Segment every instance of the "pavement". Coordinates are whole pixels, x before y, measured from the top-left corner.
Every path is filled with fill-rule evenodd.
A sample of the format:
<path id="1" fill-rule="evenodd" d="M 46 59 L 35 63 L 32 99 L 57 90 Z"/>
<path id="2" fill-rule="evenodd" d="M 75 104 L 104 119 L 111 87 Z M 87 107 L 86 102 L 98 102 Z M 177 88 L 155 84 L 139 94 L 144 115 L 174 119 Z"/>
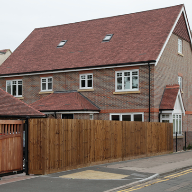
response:
<path id="1" fill-rule="evenodd" d="M 181 170 L 188 168 L 192 168 L 192 150 L 188 151 L 185 151 L 163 155 L 130 160 L 99 165 L 82 168 L 68 171 L 60 172 L 52 174 L 39 176 L 33 175 L 18 174 L 16 175 L 2 177 L 0 181 L 0 187 L 4 192 L 14 190 L 15 192 L 19 191 L 44 191 L 48 192 L 54 190 L 55 192 L 64 190 L 66 192 L 80 191 L 84 192 L 88 191 L 97 192 L 101 191 L 110 192 L 114 192 L 126 189 L 148 181 L 153 180 L 164 175 Z M 33 186 L 31 190 L 29 190 L 29 186 Z"/>

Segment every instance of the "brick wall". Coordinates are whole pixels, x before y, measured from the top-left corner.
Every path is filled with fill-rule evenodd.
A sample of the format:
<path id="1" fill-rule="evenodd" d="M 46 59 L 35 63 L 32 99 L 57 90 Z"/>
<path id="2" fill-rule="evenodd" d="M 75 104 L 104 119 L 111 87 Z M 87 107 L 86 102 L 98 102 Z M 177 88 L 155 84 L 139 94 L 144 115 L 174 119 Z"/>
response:
<path id="1" fill-rule="evenodd" d="M 148 108 L 149 98 L 148 96 L 149 92 L 148 75 L 149 69 L 147 65 L 143 66 L 130 67 L 122 68 L 122 70 L 129 70 L 134 68 L 139 69 L 139 87 L 140 93 L 117 94 L 113 94 L 115 91 L 115 72 L 116 68 L 108 69 L 93 70 L 93 85 L 94 91 L 84 91 L 80 93 L 89 99 L 101 109 L 101 110 L 105 111 L 96 117 L 102 120 L 106 119 L 108 121 L 110 113 L 119 113 L 144 112 L 148 112 Z M 85 72 L 75 72 L 57 73 L 50 75 L 46 76 L 53 76 L 53 91 L 58 91 L 79 90 L 79 74 L 85 73 L 89 73 L 89 71 Z M 33 75 L 29 76 L 22 76 L 23 84 L 23 101 L 30 104 L 38 100 L 43 97 L 47 96 L 49 94 L 39 94 L 41 87 L 41 75 Z M 154 70 L 154 66 L 151 66 L 151 108 L 154 108 L 154 101 L 153 97 L 154 93 L 153 86 Z M 6 91 L 5 83 L 6 85 L 5 79 L 0 78 L 0 86 Z M 145 121 L 148 121 L 148 114 L 145 114 Z M 85 117 L 85 115 L 79 115 L 78 118 Z M 153 113 L 150 117 L 153 118 Z M 14 79 L 21 78 L 18 77 Z"/>

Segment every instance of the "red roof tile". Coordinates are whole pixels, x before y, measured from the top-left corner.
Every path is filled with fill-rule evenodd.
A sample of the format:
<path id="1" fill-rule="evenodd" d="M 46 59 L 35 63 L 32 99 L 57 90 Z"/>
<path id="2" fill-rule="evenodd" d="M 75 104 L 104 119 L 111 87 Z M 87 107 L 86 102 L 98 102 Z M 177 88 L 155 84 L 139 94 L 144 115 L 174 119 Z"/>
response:
<path id="1" fill-rule="evenodd" d="M 175 101 L 176 103 L 176 98 L 178 94 L 179 89 L 179 85 L 175 84 L 176 85 L 167 85 L 164 91 L 162 99 L 160 106 L 160 110 L 167 110 L 174 109 Z"/>
<path id="2" fill-rule="evenodd" d="M 75 23 L 35 29 L 26 39 L 0 67 L 0 74 L 5 74 L 22 73 L 40 71 L 65 69 L 108 65 L 147 61 L 152 60 L 156 60 L 179 14 L 183 6 L 184 5 L 177 5 L 177 6 L 129 14 Z M 114 34 L 110 42 L 102 42 L 102 41 L 106 34 Z M 61 40 L 67 40 L 67 43 L 61 48 L 57 48 L 57 46 Z"/>
<path id="3" fill-rule="evenodd" d="M 99 109 L 95 106 L 92 103 L 79 93 L 77 92 L 62 92 L 58 93 L 53 93 L 48 96 L 41 99 L 31 104 L 31 106 L 40 111 L 73 111 L 78 110 L 95 111 L 99 111 Z"/>
<path id="4" fill-rule="evenodd" d="M 32 107 L 28 105 L 20 100 L 11 95 L 0 88 L 0 116 L 44 116 L 44 114 L 38 111 Z"/>

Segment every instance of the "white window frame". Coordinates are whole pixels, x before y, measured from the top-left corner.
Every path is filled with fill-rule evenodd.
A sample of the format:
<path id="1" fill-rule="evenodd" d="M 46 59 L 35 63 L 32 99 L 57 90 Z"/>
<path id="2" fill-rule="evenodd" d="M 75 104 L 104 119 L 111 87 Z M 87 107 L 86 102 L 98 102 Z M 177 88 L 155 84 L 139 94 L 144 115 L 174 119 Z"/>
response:
<path id="1" fill-rule="evenodd" d="M 93 120 L 94 118 L 94 114 L 89 114 L 90 120 Z"/>
<path id="2" fill-rule="evenodd" d="M 163 113 L 160 115 L 160 122 L 162 122 L 164 120 L 169 120 L 169 123 L 173 123 L 173 136 L 177 135 L 176 134 L 175 134 L 177 130 L 177 134 L 178 136 L 182 136 L 182 113 L 165 113 L 167 112 Z M 174 120 L 173 122 L 174 116 L 174 114 L 176 118 L 176 115 L 181 116 L 181 132 L 180 134 L 178 130 L 179 128 L 179 120 L 178 122 L 178 126 L 176 129 L 176 122 L 174 127 Z M 167 117 L 163 118 L 162 115 L 169 115 L 169 117 Z"/>
<path id="3" fill-rule="evenodd" d="M 9 93 L 15 97 L 21 97 L 23 96 L 18 94 L 18 84 L 19 86 L 18 82 L 21 81 L 22 82 L 21 86 L 22 84 L 22 93 L 23 95 L 23 83 L 22 79 L 16 79 L 14 80 L 7 80 L 6 83 L 6 92 L 8 92 L 7 85 L 8 87 L 8 82 L 10 82 L 11 86 L 11 93 Z M 16 95 L 13 95 L 13 81 L 16 81 L 16 85 L 15 83 L 16 87 Z"/>
<path id="4" fill-rule="evenodd" d="M 43 92 L 52 91 L 53 89 L 53 77 L 41 77 L 41 92 Z M 50 79 L 52 79 L 52 88 L 50 89 L 48 89 L 48 79 L 52 78 Z M 42 83 L 46 83 L 46 88 L 44 91 L 42 88 Z M 46 82 L 42 82 L 43 79 L 46 79 Z"/>
<path id="5" fill-rule="evenodd" d="M 182 84 L 183 80 L 182 82 L 182 77 L 180 76 L 178 76 L 178 82 L 181 92 L 182 90 Z"/>
<path id="6" fill-rule="evenodd" d="M 132 91 L 139 91 L 139 69 L 133 69 L 135 70 L 130 70 L 116 71 L 115 74 L 115 92 L 119 92 Z M 130 89 L 124 89 L 124 72 L 130 72 Z M 137 78 L 138 76 L 138 88 L 134 88 L 133 90 L 132 85 L 132 75 L 133 77 L 132 73 L 134 72 L 137 72 L 138 73 Z M 121 90 L 117 89 L 117 75 L 118 73 L 122 73 L 122 88 Z"/>
<path id="7" fill-rule="evenodd" d="M 85 74 L 80 74 L 79 79 L 79 89 L 93 89 L 93 73 L 89 73 Z M 92 87 L 88 87 L 88 75 L 92 75 Z M 81 77 L 84 76 L 85 76 L 85 87 L 81 87 Z"/>
<path id="8" fill-rule="evenodd" d="M 118 121 L 122 121 L 122 115 L 131 115 L 131 121 L 134 121 L 134 115 L 142 115 L 142 122 L 144 122 L 144 113 L 140 112 L 142 113 L 110 113 L 110 120 L 112 120 L 112 115 L 119 115 L 120 116 L 120 120 Z"/>
<path id="9" fill-rule="evenodd" d="M 182 46 L 183 48 L 182 44 L 182 40 L 180 39 L 178 39 L 178 53 L 182 54 Z"/>
<path id="10" fill-rule="evenodd" d="M 182 114 L 180 113 L 174 113 L 173 116 L 173 134 L 175 137 L 177 131 L 177 135 L 180 136 L 182 135 Z M 181 121 L 181 132 L 179 132 L 179 118 Z M 177 124 L 176 123 L 177 119 L 178 121 L 178 126 L 176 127 Z M 174 122 L 174 118 L 175 120 L 175 125 Z"/>

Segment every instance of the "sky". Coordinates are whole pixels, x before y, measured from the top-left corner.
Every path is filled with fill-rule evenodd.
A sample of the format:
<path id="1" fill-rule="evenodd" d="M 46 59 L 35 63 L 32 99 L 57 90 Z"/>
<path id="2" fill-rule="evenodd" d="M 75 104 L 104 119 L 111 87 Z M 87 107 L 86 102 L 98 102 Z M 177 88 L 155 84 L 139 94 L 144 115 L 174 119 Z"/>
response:
<path id="1" fill-rule="evenodd" d="M 13 52 L 27 37 L 32 31 L 36 28 L 59 25 L 94 19 L 126 14 L 155 9 L 167 7 L 182 4 L 184 4 L 186 9 L 187 16 L 192 30 L 192 0 L 163 0 L 159 1 L 151 0 L 0 0 L 1 9 L 0 10 L 0 50 L 9 49 Z"/>

